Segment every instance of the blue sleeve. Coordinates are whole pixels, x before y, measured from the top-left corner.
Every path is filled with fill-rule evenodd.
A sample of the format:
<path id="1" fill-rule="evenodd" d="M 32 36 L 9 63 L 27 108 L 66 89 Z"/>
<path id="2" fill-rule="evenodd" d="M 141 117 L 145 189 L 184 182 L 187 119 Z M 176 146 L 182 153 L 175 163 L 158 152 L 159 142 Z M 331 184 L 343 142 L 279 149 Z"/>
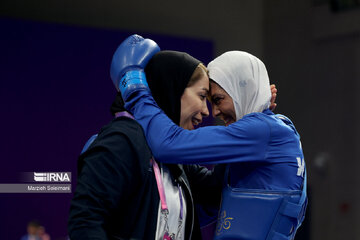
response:
<path id="1" fill-rule="evenodd" d="M 255 115 L 248 116 L 227 127 L 223 126 L 215 126 L 205 127 L 194 130 L 186 130 L 173 123 L 157 105 L 150 93 L 142 90 L 138 95 L 125 105 L 134 115 L 136 119 L 143 128 L 146 138 L 154 156 L 160 162 L 175 164 L 193 164 L 197 163 L 206 164 L 243 162 L 256 160 L 263 161 L 265 158 L 266 147 L 268 144 L 270 133 L 270 129 L 268 124 Z"/>
<path id="2" fill-rule="evenodd" d="M 85 152 L 94 141 L 97 137 L 99 135 L 97 134 L 93 134 L 95 135 L 91 136 L 85 144 L 81 152 L 81 154 Z"/>

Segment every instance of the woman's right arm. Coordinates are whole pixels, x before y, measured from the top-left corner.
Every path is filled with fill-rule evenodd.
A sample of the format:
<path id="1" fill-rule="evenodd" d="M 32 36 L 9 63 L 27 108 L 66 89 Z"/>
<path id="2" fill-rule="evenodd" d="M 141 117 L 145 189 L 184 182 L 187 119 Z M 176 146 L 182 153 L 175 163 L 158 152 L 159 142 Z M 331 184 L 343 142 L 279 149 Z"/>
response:
<path id="1" fill-rule="evenodd" d="M 255 158 L 263 161 L 270 134 L 269 124 L 255 116 L 245 117 L 238 121 L 227 127 L 219 126 L 204 127 L 191 131 L 183 129 L 172 122 L 158 106 L 149 92 L 143 91 L 139 91 L 137 97 L 126 103 L 126 108 L 131 110 L 139 124 L 142 126 L 149 145 L 156 159 L 160 162 L 182 164 L 190 164 L 205 163 L 209 164 L 222 163 L 230 163 L 244 161 L 253 161 Z"/>

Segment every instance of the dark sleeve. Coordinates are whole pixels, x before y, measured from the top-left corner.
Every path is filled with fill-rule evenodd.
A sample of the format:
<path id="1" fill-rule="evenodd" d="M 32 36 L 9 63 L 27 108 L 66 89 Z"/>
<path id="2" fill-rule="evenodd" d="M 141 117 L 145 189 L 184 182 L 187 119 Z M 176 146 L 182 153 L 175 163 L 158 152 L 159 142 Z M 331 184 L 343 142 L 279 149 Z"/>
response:
<path id="1" fill-rule="evenodd" d="M 131 196 L 131 189 L 135 189 L 133 186 L 138 183 L 135 175 L 136 167 L 135 154 L 124 136 L 120 133 L 105 133 L 100 134 L 88 150 L 80 156 L 78 164 L 79 171 L 76 190 L 71 204 L 68 225 L 69 236 L 72 240 L 87 239 L 108 239 L 108 233 L 107 229 L 110 225 L 109 221 L 113 218 L 113 214 L 122 212 L 121 207 L 126 205 L 129 200 L 128 196 Z"/>
<path id="2" fill-rule="evenodd" d="M 214 170 L 210 170 L 205 167 L 198 165 L 184 165 L 184 169 L 190 184 L 191 189 L 195 204 L 207 205 L 214 206 L 219 206 L 221 198 L 221 194 L 222 188 L 225 169 L 225 164 L 219 164 L 214 167 Z"/>

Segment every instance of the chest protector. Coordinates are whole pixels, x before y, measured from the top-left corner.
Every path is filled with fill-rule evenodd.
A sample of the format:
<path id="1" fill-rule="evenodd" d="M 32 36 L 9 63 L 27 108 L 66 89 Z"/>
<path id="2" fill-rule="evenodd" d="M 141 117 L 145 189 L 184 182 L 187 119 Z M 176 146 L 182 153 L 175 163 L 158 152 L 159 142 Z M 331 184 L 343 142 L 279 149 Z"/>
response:
<path id="1" fill-rule="evenodd" d="M 223 188 L 221 208 L 218 219 L 214 240 L 228 240 L 232 239 L 253 240 L 289 240 L 294 239 L 296 231 L 300 226 L 304 218 L 307 204 L 306 184 L 306 171 L 302 190 L 277 191 L 258 189 L 248 189 L 232 188 L 228 183 Z M 225 175 L 228 180 L 228 166 Z"/>

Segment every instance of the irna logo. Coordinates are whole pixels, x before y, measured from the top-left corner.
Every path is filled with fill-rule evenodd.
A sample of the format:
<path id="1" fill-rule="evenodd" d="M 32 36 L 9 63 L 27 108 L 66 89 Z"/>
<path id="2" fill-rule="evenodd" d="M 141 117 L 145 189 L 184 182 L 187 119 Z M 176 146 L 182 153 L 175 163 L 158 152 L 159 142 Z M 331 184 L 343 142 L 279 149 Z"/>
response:
<path id="1" fill-rule="evenodd" d="M 70 172 L 43 172 L 45 173 L 34 172 L 34 180 L 37 182 L 70 182 L 71 174 Z"/>

